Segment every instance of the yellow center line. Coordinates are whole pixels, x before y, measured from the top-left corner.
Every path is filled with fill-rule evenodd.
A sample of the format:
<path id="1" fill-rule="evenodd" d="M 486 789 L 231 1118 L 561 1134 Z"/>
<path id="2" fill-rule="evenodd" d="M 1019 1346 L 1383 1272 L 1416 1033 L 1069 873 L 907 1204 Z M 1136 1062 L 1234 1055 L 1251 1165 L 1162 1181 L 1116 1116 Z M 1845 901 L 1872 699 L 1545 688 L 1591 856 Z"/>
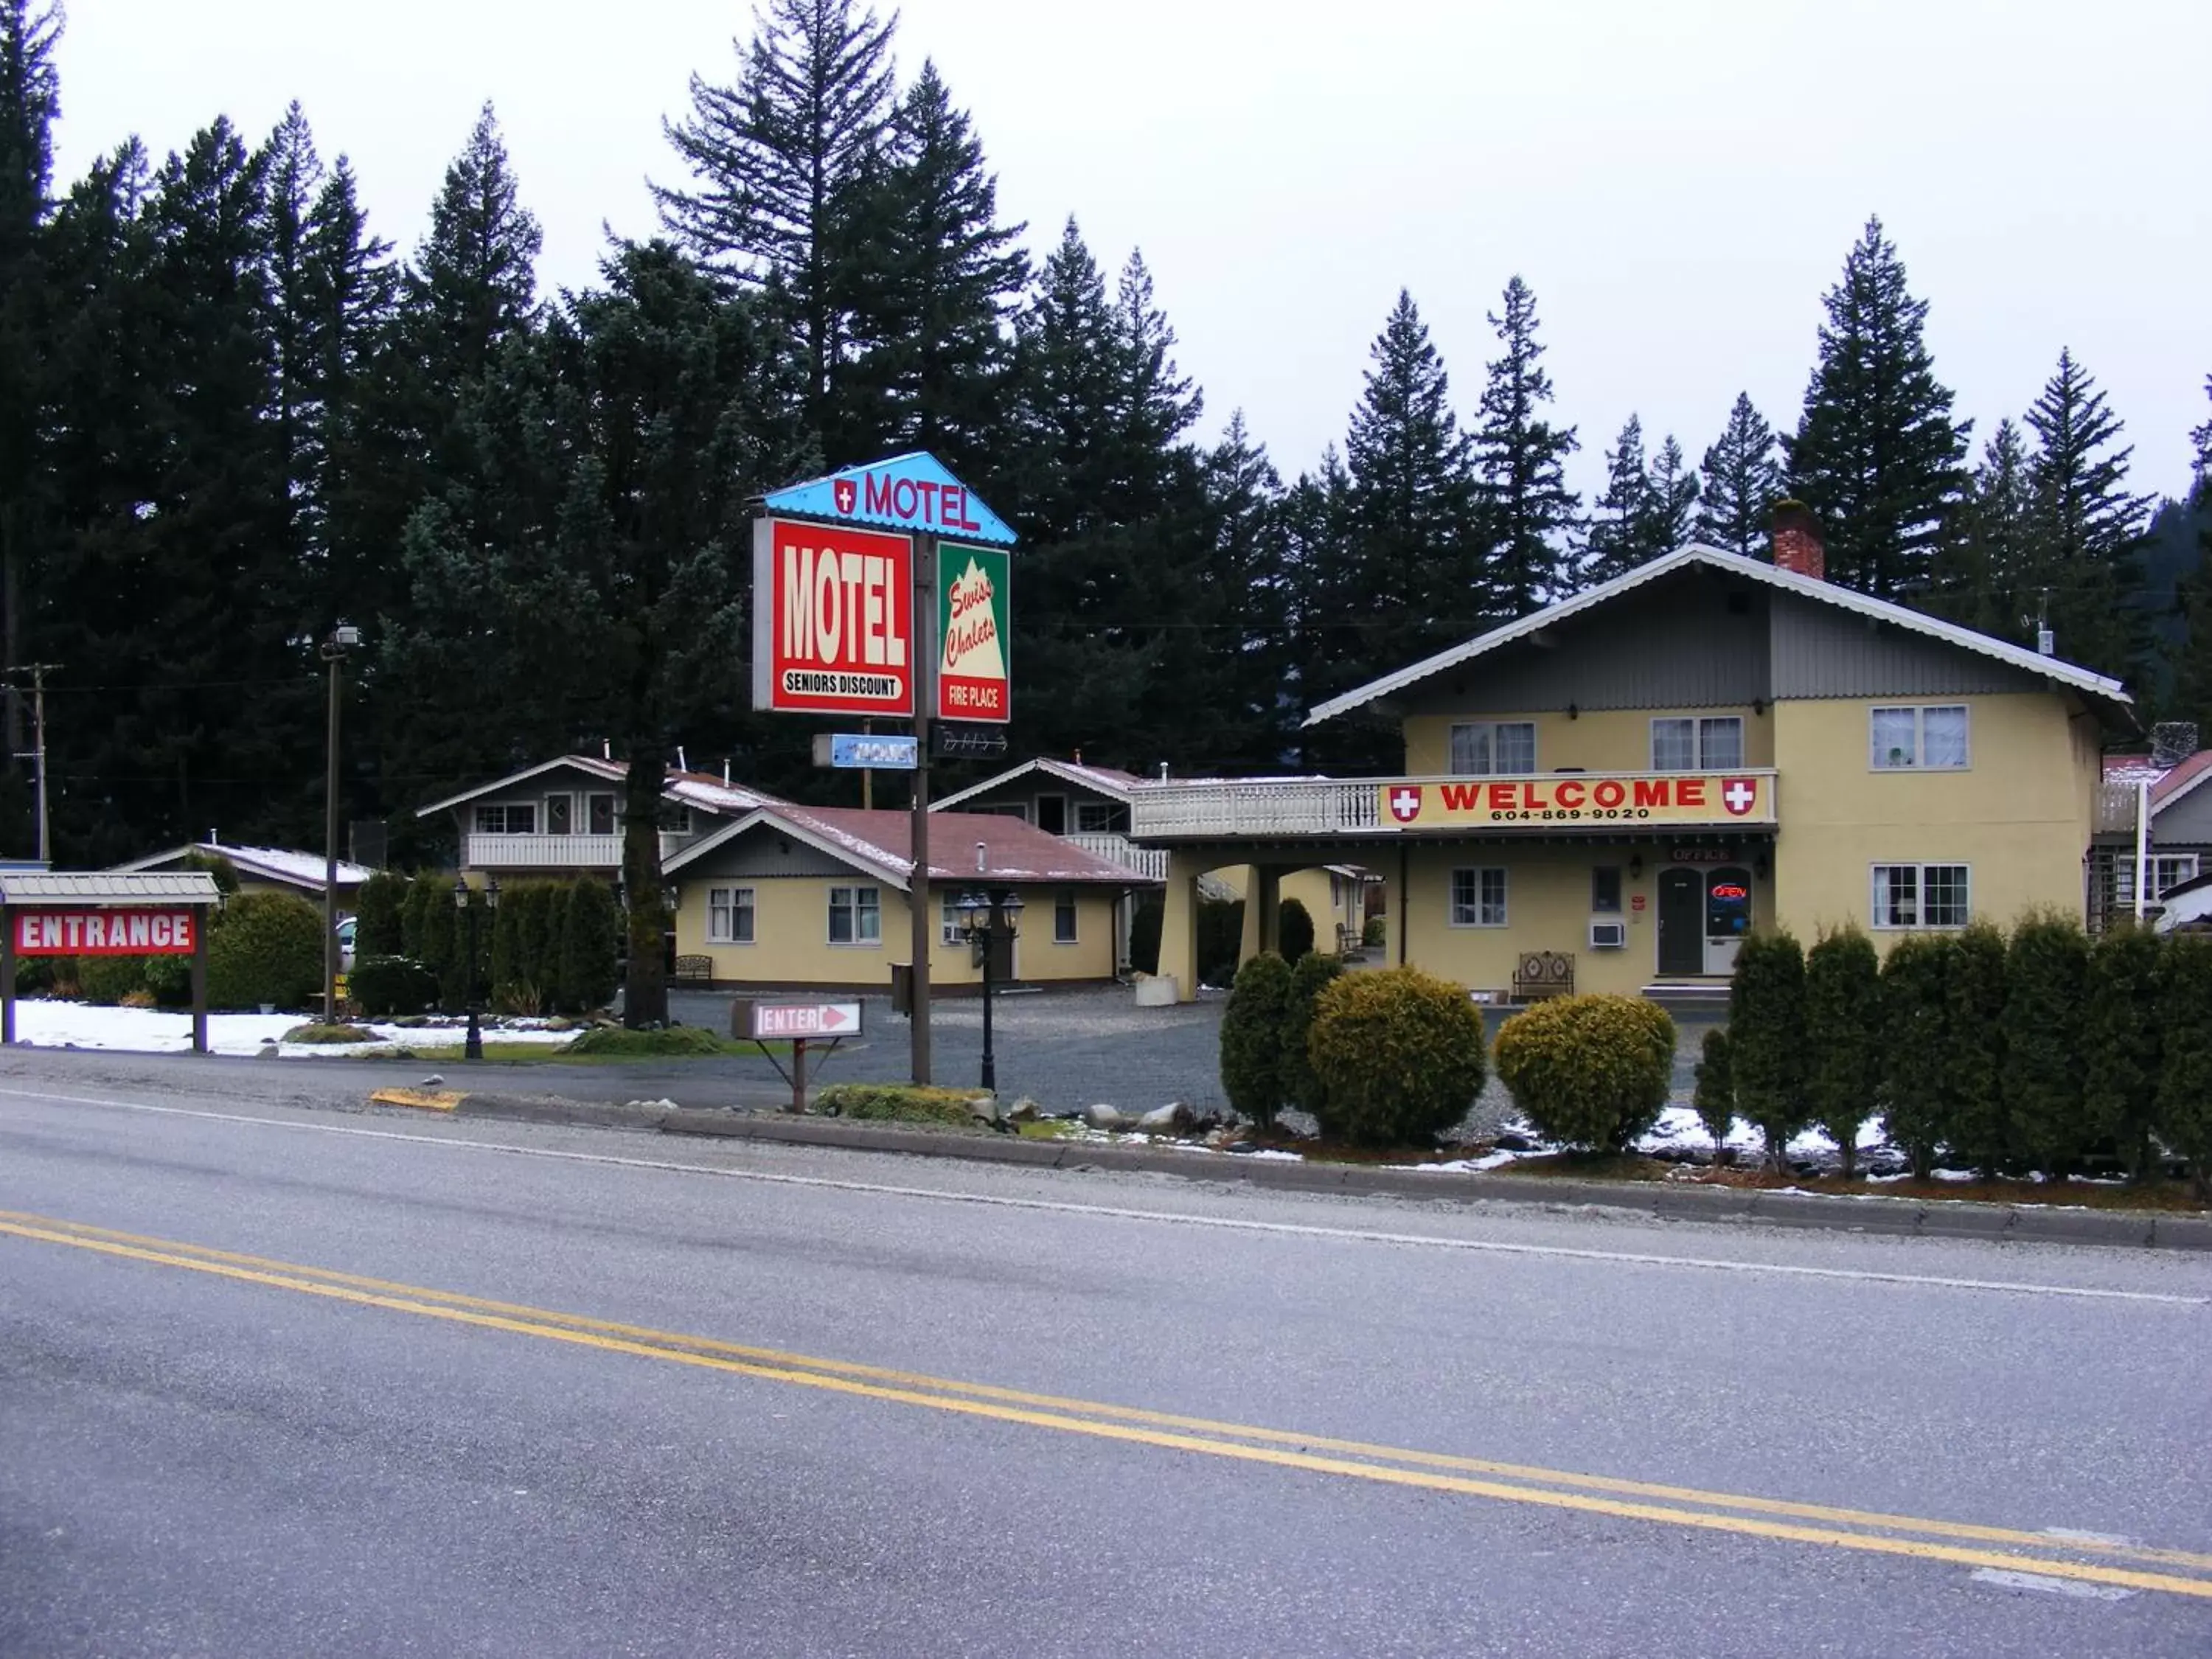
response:
<path id="1" fill-rule="evenodd" d="M 0 1211 L 0 1233 L 347 1303 L 857 1397 L 1154 1447 L 1358 1480 L 1718 1532 L 2212 1599 L 2212 1581 L 2107 1565 L 1901 1538 L 1478 1479 L 1442 1471 L 1459 1469 L 1695 1503 L 2021 1545 L 2039 1551 L 2105 1552 L 2212 1571 L 2212 1557 L 2081 1540 L 1708 1492 L 1342 1441 L 973 1384 L 662 1332 L 15 1212 Z M 1292 1444 L 1419 1465 L 1403 1468 L 1287 1449 Z"/>

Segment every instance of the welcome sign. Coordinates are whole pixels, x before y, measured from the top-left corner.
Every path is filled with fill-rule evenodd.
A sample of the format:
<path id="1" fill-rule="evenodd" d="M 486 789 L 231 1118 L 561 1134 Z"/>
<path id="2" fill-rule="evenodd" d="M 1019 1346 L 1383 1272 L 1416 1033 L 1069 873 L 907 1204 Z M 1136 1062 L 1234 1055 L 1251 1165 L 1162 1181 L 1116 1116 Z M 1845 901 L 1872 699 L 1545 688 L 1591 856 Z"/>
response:
<path id="1" fill-rule="evenodd" d="M 1008 657 L 1010 560 L 1005 550 L 942 543 L 938 547 L 939 641 L 936 717 L 945 720 L 1004 723 L 1010 720 L 1010 683 Z"/>

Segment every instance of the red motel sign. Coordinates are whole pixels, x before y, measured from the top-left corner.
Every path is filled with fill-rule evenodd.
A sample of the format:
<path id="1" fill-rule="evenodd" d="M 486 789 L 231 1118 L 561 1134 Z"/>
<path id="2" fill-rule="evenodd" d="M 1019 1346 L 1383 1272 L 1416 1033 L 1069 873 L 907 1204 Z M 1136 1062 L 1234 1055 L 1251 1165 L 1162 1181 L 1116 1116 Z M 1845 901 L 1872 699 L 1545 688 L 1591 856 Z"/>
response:
<path id="1" fill-rule="evenodd" d="M 12 922 L 14 947 L 19 956 L 100 956 L 190 954 L 195 950 L 199 921 L 192 909 L 121 908 L 74 910 L 17 910 Z"/>
<path id="2" fill-rule="evenodd" d="M 915 704 L 912 541 L 906 536 L 769 517 L 755 524 L 754 708 L 784 712 L 911 716 Z"/>

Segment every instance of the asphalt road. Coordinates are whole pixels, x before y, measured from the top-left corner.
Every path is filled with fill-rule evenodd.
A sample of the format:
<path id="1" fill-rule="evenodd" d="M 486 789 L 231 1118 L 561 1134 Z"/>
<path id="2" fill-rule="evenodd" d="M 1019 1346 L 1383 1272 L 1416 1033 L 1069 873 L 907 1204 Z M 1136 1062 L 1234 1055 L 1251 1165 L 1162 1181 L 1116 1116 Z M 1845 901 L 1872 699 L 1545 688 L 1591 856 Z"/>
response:
<path id="1" fill-rule="evenodd" d="M 2195 1256 L 1659 1226 L 1510 1210 L 1348 1200 L 783 1148 L 304 1109 L 228 1085 L 234 1072 L 165 1091 L 13 1064 L 0 1097 L 0 1654 L 905 1654 L 2189 1655 L 2212 1651 L 2212 1264 Z"/>

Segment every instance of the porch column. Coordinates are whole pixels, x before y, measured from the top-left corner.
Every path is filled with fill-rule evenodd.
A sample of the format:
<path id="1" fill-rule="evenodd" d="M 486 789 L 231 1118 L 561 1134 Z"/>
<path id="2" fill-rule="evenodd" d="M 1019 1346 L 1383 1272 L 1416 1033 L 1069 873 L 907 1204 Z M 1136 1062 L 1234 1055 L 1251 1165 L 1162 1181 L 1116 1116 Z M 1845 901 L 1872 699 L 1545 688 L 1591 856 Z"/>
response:
<path id="1" fill-rule="evenodd" d="M 1248 917 L 1255 908 L 1258 915 L 1259 950 L 1279 952 L 1281 943 L 1279 925 L 1281 869 L 1272 866 L 1255 867 L 1253 882 L 1248 886 Z"/>
<path id="2" fill-rule="evenodd" d="M 1197 948 L 1198 882 L 1206 867 L 1200 855 L 1176 851 L 1170 854 L 1164 894 L 1158 968 L 1158 974 L 1176 977 L 1178 999 L 1184 1001 L 1196 1000 L 1198 969 Z"/>
<path id="3" fill-rule="evenodd" d="M 1267 947 L 1263 941 L 1260 885 L 1262 872 L 1256 865 L 1243 867 L 1243 900 L 1238 958 L 1239 966 L 1255 957 Z"/>

